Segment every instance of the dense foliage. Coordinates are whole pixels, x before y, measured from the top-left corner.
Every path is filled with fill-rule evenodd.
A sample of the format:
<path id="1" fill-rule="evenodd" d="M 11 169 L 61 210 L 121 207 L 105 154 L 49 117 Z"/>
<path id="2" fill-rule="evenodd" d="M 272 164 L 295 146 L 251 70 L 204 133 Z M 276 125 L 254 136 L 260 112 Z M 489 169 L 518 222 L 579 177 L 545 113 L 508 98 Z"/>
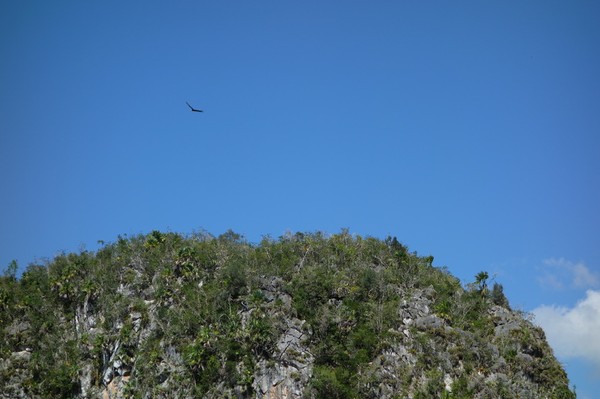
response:
<path id="1" fill-rule="evenodd" d="M 259 360 L 271 365 L 281 361 L 277 345 L 289 319 L 299 319 L 309 339 L 306 346 L 314 358 L 311 378 L 302 395 L 315 398 L 351 398 L 376 397 L 374 388 L 383 378 L 372 369 L 400 340 L 410 336 L 413 362 L 396 376 L 397 397 L 471 398 L 478 392 L 490 392 L 489 397 L 506 397 L 502 381 L 485 381 L 472 376 L 485 375 L 502 357 L 502 372 L 510 378 L 523 374 L 550 398 L 573 398 L 566 376 L 545 342 L 542 330 L 526 322 L 499 338 L 492 308 L 510 308 L 499 283 L 488 289 L 488 273 L 481 272 L 465 287 L 444 269 L 432 266 L 433 257 L 418 257 L 393 237 L 384 240 L 348 234 L 296 233 L 273 239 L 266 237 L 258 244 L 249 243 L 232 231 L 216 237 L 203 233 L 188 236 L 154 231 L 147 235 L 119 238 L 96 252 L 64 253 L 44 265 L 31 264 L 19 278 L 15 262 L 8 266 L 0 281 L 0 359 L 13 359 L 10 367 L 0 368 L 0 380 L 8 387 L 17 384 L 28 397 L 54 398 L 79 396 L 86 384 L 98 393 L 108 384 L 107 367 L 117 363 L 127 365 L 123 376 L 131 376 L 124 392 L 129 397 L 173 397 L 184 387 L 191 397 L 219 397 L 219 392 L 235 392 L 244 397 L 255 397 L 254 379 Z M 419 328 L 404 324 L 399 308 L 408 297 L 429 289 L 431 312 L 449 328 Z M 450 389 L 445 386 L 443 367 L 434 353 L 436 346 L 447 349 L 448 364 L 460 365 Z M 270 283 L 284 294 L 275 298 L 267 287 Z M 486 342 L 493 342 L 499 353 L 485 352 Z M 466 345 L 448 348 L 448 341 Z M 15 353 L 24 353 L 22 361 L 15 358 Z M 92 380 L 82 378 L 84 369 Z M 164 384 L 167 378 L 179 384 Z M 483 348 L 474 355 L 473 346 Z M 182 367 L 165 367 L 177 363 Z"/>

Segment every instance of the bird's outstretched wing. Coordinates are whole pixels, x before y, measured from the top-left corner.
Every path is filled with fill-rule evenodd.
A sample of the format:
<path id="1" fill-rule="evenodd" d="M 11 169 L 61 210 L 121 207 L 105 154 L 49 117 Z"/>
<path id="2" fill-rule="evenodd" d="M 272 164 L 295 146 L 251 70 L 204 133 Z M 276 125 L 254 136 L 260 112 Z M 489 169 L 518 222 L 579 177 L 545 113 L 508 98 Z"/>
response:
<path id="1" fill-rule="evenodd" d="M 196 109 L 194 108 L 186 101 L 186 103 L 191 110 L 191 111 L 196 112 L 203 112 L 203 110 Z"/>

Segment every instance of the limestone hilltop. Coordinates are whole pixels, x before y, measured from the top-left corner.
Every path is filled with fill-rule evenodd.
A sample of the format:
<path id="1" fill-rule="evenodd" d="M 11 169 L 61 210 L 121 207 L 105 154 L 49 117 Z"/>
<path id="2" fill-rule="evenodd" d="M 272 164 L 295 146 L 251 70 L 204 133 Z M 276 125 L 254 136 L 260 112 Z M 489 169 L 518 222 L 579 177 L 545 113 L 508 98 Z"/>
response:
<path id="1" fill-rule="evenodd" d="M 20 278 L 10 269 L 0 279 L 0 398 L 456 398 L 574 398 L 566 374 L 554 356 L 541 329 L 533 325 L 522 312 L 512 311 L 499 283 L 489 287 L 487 272 L 478 273 L 473 282 L 463 285 L 445 269 L 433 266 L 433 257 L 420 257 L 393 238 L 384 240 L 341 233 L 329 236 L 321 233 L 296 233 L 251 244 L 232 231 L 217 237 L 204 233 L 189 235 L 155 232 L 130 238 L 121 238 L 97 251 L 63 254 L 44 265 L 30 265 Z"/>

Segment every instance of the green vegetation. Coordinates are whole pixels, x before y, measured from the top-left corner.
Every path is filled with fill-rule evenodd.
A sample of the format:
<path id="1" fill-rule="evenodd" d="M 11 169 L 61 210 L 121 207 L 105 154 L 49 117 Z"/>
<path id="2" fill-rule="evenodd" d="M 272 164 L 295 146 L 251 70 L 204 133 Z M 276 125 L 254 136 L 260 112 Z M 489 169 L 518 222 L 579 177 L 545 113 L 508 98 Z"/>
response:
<path id="1" fill-rule="evenodd" d="M 493 397 L 511 397 L 507 385 L 513 377 L 525 374 L 539 394 L 573 399 L 565 373 L 553 357 L 541 330 L 524 320 L 505 335 L 495 332 L 500 322 L 493 310 L 499 306 L 510 312 L 501 284 L 488 289 L 488 272 L 477 273 L 475 281 L 465 287 L 445 269 L 433 266 L 433 256 L 418 257 L 393 237 L 383 240 L 352 235 L 344 229 L 340 234 L 298 233 L 250 244 L 231 230 L 217 237 L 204 233 L 189 236 L 155 231 L 130 238 L 122 237 L 94 252 L 62 254 L 44 265 L 31 264 L 19 279 L 16 275 L 17 265 L 11 262 L 0 279 L 0 359 L 16 359 L 16 353 L 30 354 L 23 367 L 0 367 L 0 390 L 19 389 L 29 397 L 51 398 L 79 396 L 83 390 L 98 397 L 118 375 L 126 382 L 126 394 L 132 398 L 188 396 L 205 397 L 234 396 L 255 397 L 258 384 L 255 380 L 259 368 L 310 360 L 310 367 L 291 374 L 298 384 L 304 381 L 302 372 L 309 372 L 303 395 L 314 398 L 350 398 L 379 397 L 377 386 L 392 386 L 396 395 L 417 397 L 470 398 L 481 391 Z M 280 343 L 293 320 L 301 321 L 303 350 Z M 415 324 L 416 316 L 402 305 L 421 299 L 432 321 Z M 404 353 L 405 362 L 391 362 L 388 353 Z M 507 380 L 480 377 L 498 375 Z M 386 367 L 393 371 L 388 375 L 382 372 Z M 445 380 L 451 374 L 450 390 Z"/>

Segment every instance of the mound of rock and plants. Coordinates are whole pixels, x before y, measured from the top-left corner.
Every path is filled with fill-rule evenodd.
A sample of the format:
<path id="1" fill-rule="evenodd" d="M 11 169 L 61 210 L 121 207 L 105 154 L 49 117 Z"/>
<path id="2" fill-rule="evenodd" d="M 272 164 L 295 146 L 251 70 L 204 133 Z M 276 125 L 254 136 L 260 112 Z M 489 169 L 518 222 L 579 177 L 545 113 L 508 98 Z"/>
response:
<path id="1" fill-rule="evenodd" d="M 18 277 L 16 262 L 8 266 L 0 280 L 0 398 L 459 398 L 574 398 L 565 373 L 545 339 L 544 332 L 522 313 L 511 309 L 500 284 L 489 285 L 489 274 L 481 272 L 465 286 L 445 269 L 434 266 L 432 256 L 419 257 L 394 238 L 380 239 L 353 235 L 344 230 L 338 234 L 297 233 L 252 244 L 231 230 L 217 237 L 204 233 L 188 235 L 157 231 L 133 237 L 121 237 L 94 252 L 64 253 L 43 264 L 32 264 Z"/>

